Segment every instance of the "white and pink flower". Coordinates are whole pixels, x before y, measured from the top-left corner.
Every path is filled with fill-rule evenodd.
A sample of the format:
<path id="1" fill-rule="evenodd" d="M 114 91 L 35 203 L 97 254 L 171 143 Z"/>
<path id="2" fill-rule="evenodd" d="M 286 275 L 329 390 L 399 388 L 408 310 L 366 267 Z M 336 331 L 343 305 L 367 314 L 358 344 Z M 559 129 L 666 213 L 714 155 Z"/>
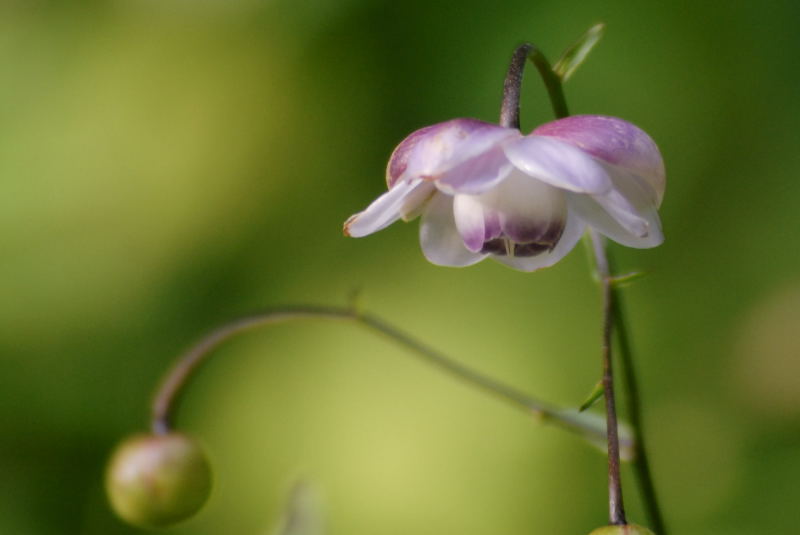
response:
<path id="1" fill-rule="evenodd" d="M 507 265 L 529 272 L 555 264 L 573 248 L 588 225 L 622 245 L 639 248 L 657 247 L 663 240 L 658 212 L 665 188 L 665 173 L 662 158 L 653 140 L 635 125 L 614 117 L 590 115 L 569 117 L 544 124 L 525 137 L 520 131 L 472 119 L 457 119 L 422 128 L 405 138 L 393 152 L 386 171 L 388 190 L 363 211 L 346 220 L 344 234 L 358 238 L 379 231 L 400 218 L 407 222 L 421 214 L 420 239 L 425 257 L 434 264 L 449 266 L 468 266 L 490 256 Z"/>

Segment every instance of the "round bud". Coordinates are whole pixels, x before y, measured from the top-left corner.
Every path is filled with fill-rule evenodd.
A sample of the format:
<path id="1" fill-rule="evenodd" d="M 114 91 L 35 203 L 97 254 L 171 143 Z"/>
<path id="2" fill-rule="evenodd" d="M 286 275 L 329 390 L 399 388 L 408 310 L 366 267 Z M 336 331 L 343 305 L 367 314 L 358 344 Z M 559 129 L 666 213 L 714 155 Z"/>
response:
<path id="1" fill-rule="evenodd" d="M 598 528 L 592 531 L 589 535 L 656 535 L 650 530 L 641 526 L 633 524 L 628 524 L 626 525 L 611 525 Z"/>
<path id="2" fill-rule="evenodd" d="M 200 446 L 193 440 L 178 432 L 161 435 L 136 435 L 122 442 L 113 453 L 106 472 L 106 490 L 113 509 L 122 518 L 132 524 L 149 528 L 166 526 L 188 518 L 198 511 L 207 500 L 211 487 L 211 473 L 209 464 Z"/>

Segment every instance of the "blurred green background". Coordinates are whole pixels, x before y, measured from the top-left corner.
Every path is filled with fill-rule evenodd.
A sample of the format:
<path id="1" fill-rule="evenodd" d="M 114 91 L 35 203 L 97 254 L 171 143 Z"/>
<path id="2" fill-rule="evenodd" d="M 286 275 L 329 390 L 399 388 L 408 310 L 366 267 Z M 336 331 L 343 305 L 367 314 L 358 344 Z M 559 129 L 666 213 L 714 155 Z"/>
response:
<path id="1" fill-rule="evenodd" d="M 145 427 L 149 395 L 173 358 L 210 326 L 255 308 L 286 303 L 344 303 L 350 290 L 361 287 L 367 307 L 463 361 L 545 399 L 577 406 L 599 377 L 599 301 L 580 248 L 556 266 L 531 276 L 488 261 L 463 270 L 433 267 L 419 253 L 416 224 L 398 224 L 362 241 L 342 238 L 340 224 L 382 192 L 385 161 L 398 140 L 419 127 L 462 115 L 495 121 L 507 59 L 524 39 L 537 43 L 552 59 L 597 20 L 607 22 L 607 36 L 565 88 L 572 112 L 616 115 L 640 125 L 658 141 L 667 163 L 668 187 L 662 214 L 667 241 L 655 250 L 618 250 L 622 269 L 645 269 L 651 275 L 625 291 L 641 373 L 656 482 L 673 535 L 796 534 L 800 482 L 800 181 L 797 4 L 790 2 L 505 1 L 273 0 L 133 0 L 69 2 L 5 0 L 0 8 L 0 455 L 0 532 L 14 534 L 135 534 L 110 513 L 102 491 L 103 464 L 115 441 Z M 182 427 L 205 441 L 215 466 L 216 488 L 201 515 L 169 532 L 177 534 L 264 534 L 276 522 L 294 479 L 313 480 L 324 495 L 329 534 L 583 534 L 606 522 L 605 459 L 586 444 L 424 366 L 396 347 L 354 326 L 310 322 L 261 330 L 227 344 L 193 384 L 180 415 Z M 525 131 L 551 118 L 545 92 L 531 69 L 524 88 L 522 119 Z M 645 521 L 628 471 L 629 517 Z"/>

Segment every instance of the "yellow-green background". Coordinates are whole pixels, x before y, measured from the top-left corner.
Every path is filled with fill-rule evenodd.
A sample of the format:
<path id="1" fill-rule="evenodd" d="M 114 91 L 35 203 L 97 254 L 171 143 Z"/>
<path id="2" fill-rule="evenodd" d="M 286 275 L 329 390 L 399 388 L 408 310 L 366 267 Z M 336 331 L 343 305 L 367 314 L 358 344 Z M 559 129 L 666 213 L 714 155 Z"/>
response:
<path id="1" fill-rule="evenodd" d="M 800 493 L 800 162 L 799 8 L 792 2 L 587 1 L 153 0 L 63 2 L 4 0 L 0 11 L 0 532 L 17 535 L 135 533 L 112 516 L 101 491 L 106 454 L 121 436 L 145 428 L 148 397 L 172 358 L 210 326 L 255 308 L 284 303 L 343 303 L 352 288 L 361 288 L 367 307 L 466 362 L 548 400 L 575 407 L 598 378 L 599 303 L 580 248 L 555 267 L 529 275 L 489 262 L 461 270 L 431 266 L 418 251 L 417 224 L 399 224 L 361 241 L 341 237 L 341 222 L 383 191 L 384 163 L 397 141 L 421 126 L 461 116 L 495 120 L 506 61 L 515 45 L 531 39 L 553 58 L 592 23 L 606 21 L 607 36 L 565 88 L 572 112 L 616 115 L 640 125 L 658 141 L 667 164 L 668 186 L 662 214 L 667 241 L 659 249 L 618 251 L 624 269 L 644 269 L 651 275 L 626 291 L 641 373 L 653 466 L 668 522 L 674 535 L 795 534 Z M 606 521 L 604 457 L 569 434 L 532 423 L 526 415 L 451 380 L 355 326 L 309 323 L 267 329 L 225 345 L 191 389 L 181 414 L 182 427 L 203 439 L 215 465 L 216 489 L 201 515 L 170 532 L 178 534 L 265 534 L 277 518 L 292 480 L 305 476 L 323 490 L 331 535 L 522 534 L 584 534 Z M 532 69 L 523 90 L 523 129 L 551 119 L 545 94 Z M 630 517 L 644 521 L 630 473 L 626 473 Z"/>

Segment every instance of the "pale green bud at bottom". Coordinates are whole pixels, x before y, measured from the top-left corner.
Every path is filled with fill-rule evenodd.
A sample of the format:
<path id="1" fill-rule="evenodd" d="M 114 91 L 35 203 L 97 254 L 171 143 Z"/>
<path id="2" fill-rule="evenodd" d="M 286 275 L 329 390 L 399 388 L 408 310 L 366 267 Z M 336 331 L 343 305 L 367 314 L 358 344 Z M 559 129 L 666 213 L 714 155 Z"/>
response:
<path id="1" fill-rule="evenodd" d="M 122 518 L 132 524 L 145 527 L 163 527 L 181 521 L 195 514 L 207 500 L 211 489 L 211 473 L 209 464 L 200 446 L 193 440 L 179 433 L 170 433 L 163 435 L 139 435 L 129 438 L 117 447 L 109 463 L 106 474 L 106 490 L 113 509 Z"/>

